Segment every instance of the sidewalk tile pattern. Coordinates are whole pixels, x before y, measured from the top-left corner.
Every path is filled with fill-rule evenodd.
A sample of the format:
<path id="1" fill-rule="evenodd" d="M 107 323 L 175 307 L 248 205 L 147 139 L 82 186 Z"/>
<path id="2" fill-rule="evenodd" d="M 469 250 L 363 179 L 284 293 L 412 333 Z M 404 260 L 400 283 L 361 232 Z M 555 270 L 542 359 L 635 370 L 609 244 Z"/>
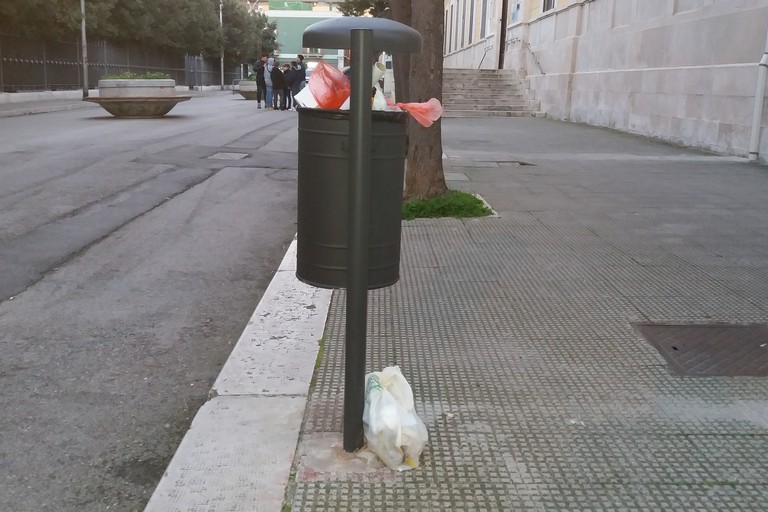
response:
<path id="1" fill-rule="evenodd" d="M 459 186 L 481 194 L 499 212 L 500 218 L 419 220 L 403 223 L 402 280 L 394 286 L 369 293 L 367 368 L 371 371 L 398 363 L 414 390 L 418 410 L 431 435 L 419 468 L 405 473 L 342 474 L 299 466 L 296 480 L 287 497 L 293 512 L 351 510 L 476 511 L 572 511 L 576 510 L 657 511 L 768 511 L 768 379 L 745 377 L 686 378 L 672 374 L 663 358 L 633 328 L 632 323 L 768 323 L 768 174 L 761 168 L 696 160 L 631 159 L 616 166 L 608 157 L 549 166 L 545 156 L 525 167 L 500 161 L 496 167 L 467 163 L 477 156 L 449 160 L 448 170 L 465 173 L 470 179 Z M 321 433 L 342 432 L 344 291 L 337 291 L 331 304 L 323 359 L 317 369 L 300 441 Z"/>

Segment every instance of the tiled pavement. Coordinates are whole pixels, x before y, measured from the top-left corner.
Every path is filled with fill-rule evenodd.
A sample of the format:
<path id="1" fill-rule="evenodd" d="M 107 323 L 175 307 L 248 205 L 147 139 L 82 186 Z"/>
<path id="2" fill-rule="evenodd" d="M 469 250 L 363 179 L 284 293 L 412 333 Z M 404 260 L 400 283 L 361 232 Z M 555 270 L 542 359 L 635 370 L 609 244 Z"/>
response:
<path id="1" fill-rule="evenodd" d="M 398 363 L 414 390 L 418 410 L 431 435 L 419 469 L 399 474 L 376 468 L 341 470 L 316 462 L 312 451 L 339 437 L 342 430 L 344 294 L 336 291 L 332 300 L 322 361 L 316 372 L 295 463 L 295 477 L 286 497 L 293 511 L 388 510 L 439 511 L 587 510 L 688 511 L 768 510 L 768 379 L 764 377 L 681 377 L 670 372 L 664 359 L 640 335 L 632 324 L 766 323 L 768 312 L 768 169 L 741 161 L 687 150 L 605 130 L 538 119 L 443 121 L 443 140 L 451 186 L 482 194 L 498 213 L 498 218 L 421 220 L 404 223 L 400 283 L 371 293 L 369 308 L 368 370 Z"/>

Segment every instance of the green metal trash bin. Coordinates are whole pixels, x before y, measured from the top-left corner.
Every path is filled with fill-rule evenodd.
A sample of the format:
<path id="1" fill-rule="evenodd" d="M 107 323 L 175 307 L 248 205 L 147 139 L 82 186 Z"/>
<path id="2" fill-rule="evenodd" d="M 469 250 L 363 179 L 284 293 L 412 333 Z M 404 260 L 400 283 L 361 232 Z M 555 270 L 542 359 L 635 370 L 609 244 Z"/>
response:
<path id="1" fill-rule="evenodd" d="M 299 108 L 297 252 L 297 278 L 306 283 L 321 288 L 347 288 L 347 234 L 349 163 L 349 111 L 303 108 Z M 406 113 L 373 111 L 372 116 L 370 221 L 368 255 L 368 289 L 374 289 L 392 285 L 399 280 L 402 196 L 406 150 Z"/>

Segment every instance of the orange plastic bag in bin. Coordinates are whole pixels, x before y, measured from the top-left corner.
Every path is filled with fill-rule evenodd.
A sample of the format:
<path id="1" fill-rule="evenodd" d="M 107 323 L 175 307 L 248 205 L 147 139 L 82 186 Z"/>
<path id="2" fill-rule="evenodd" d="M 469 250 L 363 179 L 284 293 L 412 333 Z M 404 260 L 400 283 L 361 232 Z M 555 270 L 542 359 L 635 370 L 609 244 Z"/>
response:
<path id="1" fill-rule="evenodd" d="M 342 71 L 322 61 L 314 68 L 310 77 L 308 86 L 317 103 L 319 108 L 334 109 L 339 109 L 350 95 L 350 80 Z"/>
<path id="2" fill-rule="evenodd" d="M 408 112 L 420 124 L 425 127 L 430 127 L 433 123 L 440 118 L 444 111 L 440 101 L 435 98 L 431 98 L 429 101 L 421 103 L 397 103 L 396 106 Z"/>

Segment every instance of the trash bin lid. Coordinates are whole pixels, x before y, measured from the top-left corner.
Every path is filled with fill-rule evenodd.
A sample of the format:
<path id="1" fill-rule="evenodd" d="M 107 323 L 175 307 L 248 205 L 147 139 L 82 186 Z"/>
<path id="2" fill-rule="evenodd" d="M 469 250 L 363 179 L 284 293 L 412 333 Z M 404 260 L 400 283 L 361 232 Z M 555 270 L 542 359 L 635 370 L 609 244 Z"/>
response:
<path id="1" fill-rule="evenodd" d="M 351 31 L 355 29 L 368 29 L 373 30 L 373 51 L 381 51 L 405 53 L 420 53 L 422 46 L 422 36 L 414 29 L 396 21 L 383 18 L 361 17 L 346 17 L 341 17 L 328 19 L 309 26 L 303 32 L 303 46 L 314 48 L 345 49 L 351 49 Z"/>

